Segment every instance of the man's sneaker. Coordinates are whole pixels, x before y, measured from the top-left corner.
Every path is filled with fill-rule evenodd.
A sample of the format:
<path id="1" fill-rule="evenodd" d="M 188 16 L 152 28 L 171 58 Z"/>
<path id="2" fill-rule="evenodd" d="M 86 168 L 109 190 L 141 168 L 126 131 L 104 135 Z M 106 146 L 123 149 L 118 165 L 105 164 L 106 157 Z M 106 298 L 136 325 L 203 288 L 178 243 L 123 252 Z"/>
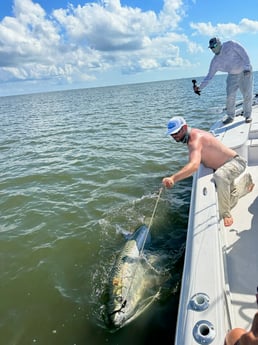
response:
<path id="1" fill-rule="evenodd" d="M 222 121 L 224 125 L 229 124 L 234 121 L 234 118 L 230 117 L 231 116 L 227 116 L 222 120 L 224 121 Z"/>
<path id="2" fill-rule="evenodd" d="M 252 118 L 251 117 L 247 117 L 245 120 L 246 123 L 251 123 L 252 122 Z"/>

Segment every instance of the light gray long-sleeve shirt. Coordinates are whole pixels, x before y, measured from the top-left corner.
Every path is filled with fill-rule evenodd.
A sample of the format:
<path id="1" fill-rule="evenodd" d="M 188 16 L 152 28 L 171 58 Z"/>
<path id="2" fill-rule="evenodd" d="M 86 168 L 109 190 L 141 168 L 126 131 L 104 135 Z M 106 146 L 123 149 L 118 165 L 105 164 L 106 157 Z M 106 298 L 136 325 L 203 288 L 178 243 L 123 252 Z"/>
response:
<path id="1" fill-rule="evenodd" d="M 213 77 L 218 71 L 225 72 L 232 74 L 238 74 L 244 71 L 250 71 L 252 67 L 251 66 L 249 57 L 247 53 L 243 47 L 238 43 L 234 41 L 228 41 L 223 43 L 219 54 L 214 56 L 210 64 L 209 71 L 207 75 L 200 84 L 199 88 L 202 89 L 207 86 L 207 85 Z"/>

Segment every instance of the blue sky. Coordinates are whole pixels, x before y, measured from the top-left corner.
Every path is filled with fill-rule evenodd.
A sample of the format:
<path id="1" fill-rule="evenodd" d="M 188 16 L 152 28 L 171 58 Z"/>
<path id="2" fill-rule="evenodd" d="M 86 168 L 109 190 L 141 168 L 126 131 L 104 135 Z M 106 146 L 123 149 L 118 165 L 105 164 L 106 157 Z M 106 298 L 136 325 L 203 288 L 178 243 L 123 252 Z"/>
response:
<path id="1" fill-rule="evenodd" d="M 258 29 L 257 0 L 247 0 L 240 2 L 233 0 L 107 0 L 67 0 L 3 0 L 0 4 L 0 96 L 36 92 L 113 85 L 202 76 L 206 75 L 213 53 L 207 48 L 209 39 L 214 36 L 220 37 L 222 41 L 233 39 L 241 43 L 247 49 L 254 71 L 258 70 Z"/>

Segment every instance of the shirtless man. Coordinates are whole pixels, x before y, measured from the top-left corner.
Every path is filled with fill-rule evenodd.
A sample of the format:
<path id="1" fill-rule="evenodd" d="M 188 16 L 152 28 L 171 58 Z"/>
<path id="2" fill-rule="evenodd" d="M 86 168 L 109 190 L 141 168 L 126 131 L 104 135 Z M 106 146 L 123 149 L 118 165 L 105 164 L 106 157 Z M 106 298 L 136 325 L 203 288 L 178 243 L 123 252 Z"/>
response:
<path id="1" fill-rule="evenodd" d="M 169 177 L 163 178 L 162 183 L 168 188 L 173 187 L 175 183 L 188 177 L 198 170 L 201 163 L 205 166 L 214 170 L 214 178 L 217 190 L 220 216 L 224 221 L 224 226 L 232 226 L 233 220 L 230 211 L 237 203 L 239 198 L 252 191 L 254 185 L 250 174 L 245 174 L 236 186 L 233 181 L 246 169 L 246 161 L 233 150 L 227 147 L 214 137 L 211 133 L 195 128 L 190 128 L 183 117 L 177 116 L 171 119 L 168 123 L 167 130 L 167 134 L 172 136 L 175 141 L 187 144 L 189 152 L 189 161 L 181 170 Z"/>

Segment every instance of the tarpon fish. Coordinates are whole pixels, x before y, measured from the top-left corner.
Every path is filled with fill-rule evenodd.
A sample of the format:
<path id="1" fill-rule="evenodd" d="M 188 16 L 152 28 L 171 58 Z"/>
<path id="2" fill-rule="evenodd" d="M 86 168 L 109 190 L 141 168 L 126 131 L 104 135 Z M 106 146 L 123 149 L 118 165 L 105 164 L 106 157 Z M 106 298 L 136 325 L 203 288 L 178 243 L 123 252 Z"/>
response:
<path id="1" fill-rule="evenodd" d="M 149 228 L 145 225 L 141 225 L 127 241 L 118 256 L 111 272 L 109 288 L 108 319 L 110 328 L 117 329 L 122 327 L 137 317 L 153 302 L 160 292 L 150 293 L 150 285 L 154 283 L 149 272 L 155 269 L 149 265 L 146 259 L 143 255 L 143 250 L 147 242 L 149 242 Z"/>

